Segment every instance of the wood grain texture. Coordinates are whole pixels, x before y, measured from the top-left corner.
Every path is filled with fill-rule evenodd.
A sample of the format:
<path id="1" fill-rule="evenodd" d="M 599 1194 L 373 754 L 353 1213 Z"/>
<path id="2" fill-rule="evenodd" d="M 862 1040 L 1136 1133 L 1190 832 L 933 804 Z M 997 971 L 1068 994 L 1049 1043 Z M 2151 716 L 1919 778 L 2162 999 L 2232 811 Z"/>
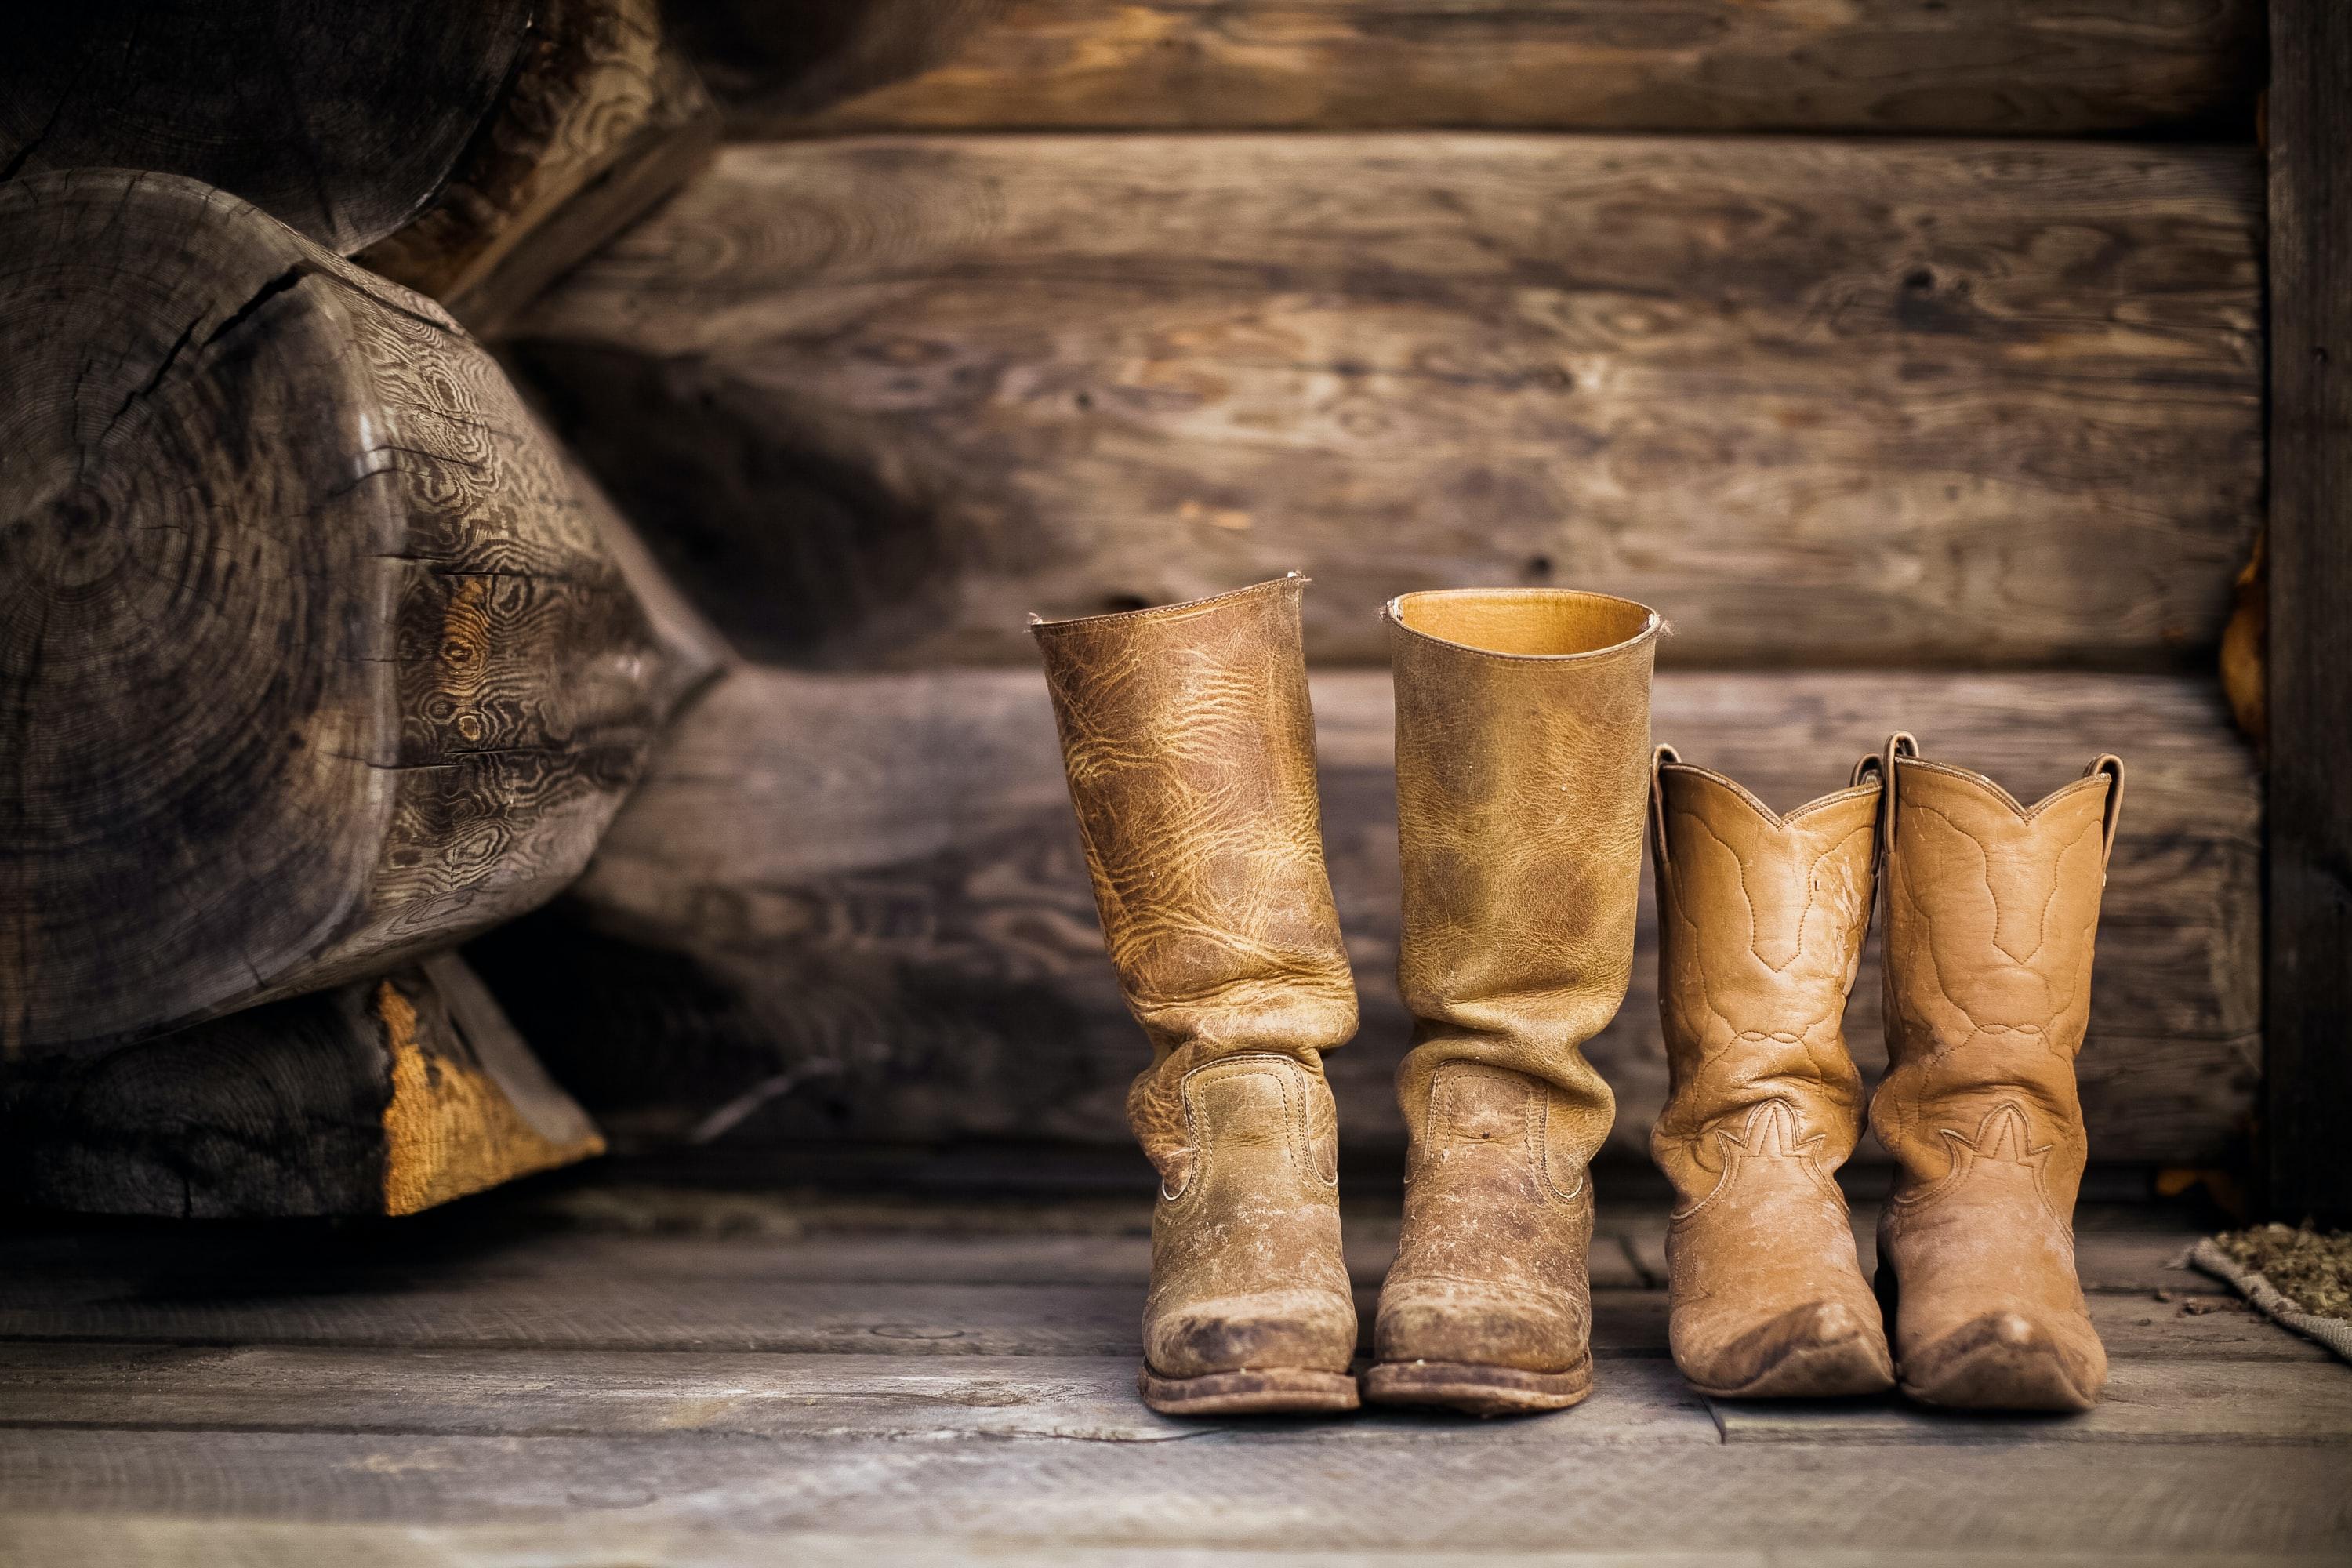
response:
<path id="1" fill-rule="evenodd" d="M 111 1568 L 179 1568 L 189 1562 L 234 1563 L 240 1568 L 306 1568 L 325 1560 L 345 1568 L 545 1568 L 549 1563 L 615 1559 L 637 1568 L 767 1568 L 786 1552 L 797 1568 L 865 1568 L 880 1560 L 900 1568 L 963 1568 L 977 1557 L 1045 1568 L 1158 1568 L 1169 1559 L 1169 1547 L 1088 1542 L 1078 1546 L 1032 1537 L 729 1529 L 691 1522 L 648 1523 L 594 1514 L 522 1524 L 324 1523 L 278 1520 L 37 1513 L 0 1519 L 0 1553 L 14 1552 L 33 1562 L 105 1562 Z M 1192 1546 L 1182 1549 L 1188 1568 L 1330 1568 L 1368 1556 L 1313 1546 Z M 1410 1552 L 1417 1568 L 1586 1568 L 1593 1554 L 1538 1548 L 1525 1552 L 1433 1546 Z M 2039 1552 L 1914 1554 L 1942 1568 L 2009 1568 L 2025 1562 L 2063 1563 L 2066 1568 L 2145 1568 L 2146 1552 L 2072 1549 L 2054 1558 L 2046 1543 Z M 1724 1549 L 1696 1557 L 1687 1551 L 1631 1549 L 1606 1554 L 1610 1568 L 1776 1568 L 1783 1559 L 1769 1550 Z M 2337 1568 L 2338 1555 L 2324 1546 L 2320 1550 L 2240 1552 L 2220 1548 L 2174 1559 L 2220 1568 Z M 1809 1550 L 1806 1562 L 1819 1568 L 1885 1568 L 1893 1560 L 1883 1549 Z M 1759 1527 L 1787 1532 L 1805 1520 L 1755 1517 Z M 1901 1463 L 1927 1466 L 1925 1455 Z"/>
<path id="2" fill-rule="evenodd" d="M 2345 685 L 2352 650 L 2352 302 L 2344 286 L 2352 270 L 2352 178 L 2344 152 L 2352 136 L 2352 12 L 2314 0 L 2273 0 L 2270 115 L 2271 396 L 2267 634 L 2269 1028 L 2273 1044 L 2266 1103 L 2268 1202 L 2280 1217 L 2352 1226 L 2352 1161 L 2345 1158 L 2345 1129 L 2352 1118 L 2352 746 Z"/>
<path id="3" fill-rule="evenodd" d="M 959 1362 L 973 1357 L 1139 1357 L 1143 1290 L 1138 1286 L 768 1281 L 635 1273 L 599 1279 L 411 1278 L 390 1289 L 359 1289 L 316 1277 L 219 1282 L 204 1295 L 165 1280 L 136 1297 L 110 1291 L 102 1275 L 0 1284 L 0 1340 L 86 1339 L 186 1347 L 245 1342 L 448 1350 L 536 1347 L 575 1352 L 693 1352 L 850 1356 L 882 1354 Z M 2100 1293 L 2088 1299 L 2092 1320 L 2111 1356 L 2326 1363 L 2328 1354 L 2243 1307 L 2192 1315 L 2139 1298 Z M 1663 1290 L 1595 1289 L 1591 1350 L 1604 1364 L 1667 1355 L 1667 1301 Z M 1372 1293 L 1360 1290 L 1358 1306 L 1368 1351 Z"/>
<path id="4" fill-rule="evenodd" d="M 825 677 L 749 668 L 724 678 L 691 708 L 566 904 L 473 947 L 485 976 L 566 1083 L 593 1108 L 682 1136 L 740 1099 L 742 1114 L 705 1135 L 719 1138 L 1024 1136 L 1124 1142 L 1123 1093 L 1143 1048 L 1104 958 L 1040 678 L 1020 671 Z M 2128 756 L 2134 786 L 2104 907 L 2091 1036 L 2080 1069 L 2095 1159 L 2215 1163 L 2241 1139 L 2258 1068 L 2257 781 L 2210 684 L 2150 676 L 1664 675 L 1656 687 L 1654 733 L 1786 808 L 1842 784 L 1853 760 L 1898 725 L 2033 799 L 2109 745 Z M 1398 908 L 1391 695 L 1384 675 L 1335 671 L 1315 679 L 1326 847 L 1364 1012 L 1358 1040 L 1328 1058 L 1347 1145 L 1360 1154 L 1402 1142 L 1389 1080 L 1410 1028 L 1393 988 Z M 1591 1050 L 1620 1098 L 1613 1149 L 1640 1159 L 1666 1082 L 1654 999 L 1653 931 L 1647 898 L 1630 999 Z M 1883 1067 L 1875 952 L 1858 980 L 1847 1031 L 1867 1072 Z"/>
<path id="5" fill-rule="evenodd" d="M 2334 1562 L 2348 1537 L 2336 1479 L 2352 1445 L 2352 1371 L 2248 1311 L 2179 1315 L 2141 1291 L 2094 1290 L 2090 1306 L 2116 1355 L 2111 1399 L 2087 1418 L 2016 1422 L 1917 1414 L 1884 1401 L 1790 1412 L 1709 1406 L 1683 1386 L 1666 1355 L 1662 1290 L 1596 1290 L 1597 1391 L 1579 1410 L 1512 1423 L 1370 1410 L 1343 1420 L 1174 1422 L 1143 1410 L 1130 1393 L 1150 1204 L 891 1207 L 866 1194 L 720 1194 L 574 1184 L 498 1195 L 390 1228 L 288 1226 L 56 1224 L 0 1230 L 0 1560 L 391 1564 L 1031 1563 L 1328 1568 L 1345 1559 L 1475 1568 L 1498 1562 L 1769 1568 L 1797 1554 L 1843 1568 L 1887 1563 Z M 2144 1256 L 2194 1234 L 2175 1214 L 2092 1205 L 2084 1236 Z M 1608 1198 L 1603 1228 L 1655 1231 L 1662 1205 Z M 1003 1275 L 1043 1266 L 1101 1283 L 1005 1283 Z"/>
<path id="6" fill-rule="evenodd" d="M 683 1288 L 741 1287 L 745 1299 L 773 1286 L 1118 1286 L 1140 1293 L 1149 1279 L 1150 1175 L 1122 1200 L 1079 1217 L 1042 1205 L 982 1200 L 981 1213 L 921 1203 L 882 1213 L 811 1204 L 803 1192 L 782 1200 L 820 1229 L 803 1235 L 756 1232 L 729 1219 L 715 1234 L 619 1230 L 581 1201 L 611 1192 L 608 1169 L 593 1182 L 512 1191 L 479 1205 L 433 1214 L 408 1226 L 288 1249 L 285 1228 L 125 1226 L 117 1235 L 93 1236 L 56 1219 L 46 1237 L 16 1238 L 4 1250 L 9 1268 L 47 1272 L 47 1302 L 70 1302 L 108 1279 L 117 1293 L 207 1300 L 227 1296 L 402 1294 L 422 1288 L 452 1290 L 499 1280 L 556 1299 L 625 1274 Z M 1397 1195 L 1356 1184 L 1347 1193 L 1346 1261 L 1358 1292 L 1376 1290 L 1398 1248 Z M 1625 1230 L 1638 1231 L 1646 1248 L 1654 1217 L 1640 1199 L 1625 1200 L 1601 1217 L 1591 1273 L 1596 1289 L 1633 1291 L 1661 1288 L 1636 1269 L 1619 1242 Z M 775 1194 L 701 1193 L 715 1218 Z"/>
<path id="7" fill-rule="evenodd" d="M 2080 1420 L 2055 1423 L 2022 1415 L 1990 1415 L 1954 1421 L 1947 1415 L 1894 1402 L 1859 1405 L 1837 1402 L 1709 1400 L 1727 1442 L 1837 1442 L 1993 1443 L 2049 1441 L 2188 1443 L 2223 1440 L 2251 1445 L 2315 1443 L 2352 1454 L 2352 1368 L 2305 1364 L 2118 1359 L 2100 1405 Z"/>
<path id="8" fill-rule="evenodd" d="M 178 176 L 89 170 L 0 184 L 0 1057 L 149 1034 L 392 967 L 540 903 L 576 873 L 689 676 L 633 595 L 555 450 L 490 359 L 429 301 L 342 262 L 244 202 Z"/>
<path id="9" fill-rule="evenodd" d="M 362 1523 L 576 1526 L 586 1510 L 619 1531 L 661 1525 L 764 1531 L 775 1556 L 799 1561 L 794 1531 L 871 1536 L 864 1561 L 904 1561 L 895 1542 L 948 1541 L 971 1556 L 1090 1563 L 1120 1548 L 1296 1550 L 1304 1535 L 1325 1552 L 1465 1563 L 1476 1552 L 1559 1554 L 1570 1528 L 1576 1553 L 1728 1552 L 1741 1564 L 1787 1560 L 1756 1552 L 1758 1540 L 1805 1542 L 1803 1555 L 1843 1548 L 1855 1563 L 2048 1561 L 2069 1546 L 2159 1562 L 2262 1561 L 2261 1553 L 2341 1553 L 2351 1538 L 2341 1513 L 2342 1448 L 2231 1444 L 1936 1446 L 1923 1454 L 1844 1452 L 1829 1458 L 1790 1445 L 1576 1443 L 1572 1414 L 1507 1429 L 1528 1439 L 1503 1463 L 1495 1442 L 1368 1444 L 1340 1458 L 1326 1442 L 1221 1438 L 1153 1444 L 1020 1440 L 934 1444 L 826 1439 L 720 1440 L 688 1432 L 656 1437 L 415 1437 L 329 1434 L 0 1431 L 0 1518 L 66 1512 Z M 584 1543 L 583 1561 L 615 1562 L 608 1545 Z"/>
<path id="10" fill-rule="evenodd" d="M 2260 503 L 2259 182 L 2250 152 L 2121 144 L 1435 135 L 905 137 L 734 147 L 661 212 L 575 272 L 516 324 L 518 359 L 669 567 L 747 652 L 804 663 L 1029 662 L 1020 618 L 1172 601 L 1301 568 L 1319 582 L 1307 612 L 1312 658 L 1381 662 L 1375 606 L 1408 587 L 1557 581 L 1657 604 L 1676 626 L 1669 664 L 2169 667 L 2210 657 Z"/>
<path id="11" fill-rule="evenodd" d="M 1690 131 L 1787 130 L 2042 135 L 2195 131 L 2244 138 L 2261 74 L 2262 11 L 2254 0 L 1860 0 L 1834 5 L 1756 5 L 1720 0 L 1154 0 L 1109 5 L 1081 0 L 834 0 L 789 7 L 751 0 L 681 0 L 672 6 L 745 135 L 861 130 L 1042 127 L 1324 128 L 1465 127 Z"/>
<path id="12" fill-rule="evenodd" d="M 73 5 L 20 7 L 0 69 L 0 179 L 84 166 L 146 169 L 188 175 L 240 195 L 339 255 L 357 250 L 400 227 L 430 203 L 499 98 L 524 45 L 533 7 L 525 0 L 247 0 L 232 5 L 155 4 L 151 0 L 87 0 Z"/>
<path id="13" fill-rule="evenodd" d="M 700 166 L 718 145 L 718 113 L 690 64 L 666 43 L 658 0 L 549 0 L 534 8 L 530 32 L 506 90 L 428 211 L 359 255 L 361 263 L 436 300 L 476 333 L 491 335 L 516 308 L 632 221 Z"/>
<path id="14" fill-rule="evenodd" d="M 414 968 L 241 1013 L 176 1035 L 92 1054 L 39 1058 L 0 1075 L 0 1192 L 17 1203 L 83 1212 L 204 1218 L 403 1215 L 601 1152 L 602 1138 L 575 1102 L 551 1083 L 478 982 L 455 956 L 441 955 Z"/>
<path id="15" fill-rule="evenodd" d="M 611 1352 L 557 1357 L 530 1351 L 383 1352 L 304 1346 L 187 1347 L 20 1342 L 0 1344 L 0 1426 L 252 1431 L 329 1430 L 384 1435 L 623 1436 L 692 1432 L 721 1436 L 950 1441 L 1046 1437 L 1101 1442 L 1157 1443 L 1213 1432 L 1248 1433 L 1262 1423 L 1183 1421 L 1154 1415 L 1131 1395 L 1132 1367 L 1124 1358 L 741 1355 Z M 1549 1440 L 1579 1443 L 1864 1442 L 1979 1443 L 2213 1442 L 2352 1445 L 2352 1370 L 2300 1363 L 2121 1358 L 2104 1404 L 2083 1419 L 1962 1418 L 1887 1401 L 1752 1402 L 1706 1399 L 1690 1390 L 1665 1358 L 1614 1362 L 1574 1421 L 1550 1422 Z M 1357 1421 L 1304 1424 L 1287 1441 L 1328 1444 L 1478 1443 L 1510 1448 L 1528 1440 L 1514 1425 L 1464 1427 L 1376 1409 Z"/>
<path id="16" fill-rule="evenodd" d="M 117 1429 L 315 1430 L 419 1435 L 608 1436 L 668 1434 L 930 1442 L 1040 1437 L 1097 1442 L 1159 1443 L 1218 1432 L 1246 1433 L 1262 1422 L 1180 1420 L 1155 1415 L 1134 1397 L 1131 1357 L 714 1354 L 603 1352 L 558 1358 L 530 1351 L 447 1351 L 425 1354 L 291 1346 L 189 1349 L 16 1342 L 0 1344 L 0 1426 L 101 1426 Z M 1600 1384 L 1568 1441 L 1719 1444 L 1717 1425 L 1665 1360 L 1642 1358 Z M 1469 1429 L 1394 1416 L 1301 1426 L 1289 1440 L 1330 1445 L 1518 1441 L 1508 1426 Z M 2212 1384 L 2275 1388 L 2297 1364 L 2236 1363 L 2210 1374 Z M 2294 1407 L 2311 1426 L 2326 1421 L 2336 1404 L 2352 1405 L 2352 1372 L 2336 1401 L 2308 1396 Z M 2274 1415 L 2273 1430 L 2298 1430 Z"/>

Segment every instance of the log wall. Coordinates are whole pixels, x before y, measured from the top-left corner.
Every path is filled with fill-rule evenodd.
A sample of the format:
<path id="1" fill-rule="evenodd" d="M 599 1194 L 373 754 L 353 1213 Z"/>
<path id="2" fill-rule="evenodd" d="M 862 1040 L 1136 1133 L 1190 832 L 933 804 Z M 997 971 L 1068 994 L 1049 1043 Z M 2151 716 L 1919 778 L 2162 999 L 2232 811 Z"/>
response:
<path id="1" fill-rule="evenodd" d="M 519 323 L 520 352 L 616 493 L 749 652 L 857 667 L 1033 661 L 1021 612 L 1057 616 L 1193 597 L 1296 568 L 1307 571 L 1310 658 L 1383 661 L 1376 606 L 1406 588 L 1517 582 L 1576 584 L 1661 605 L 1675 626 L 1668 664 L 2158 667 L 2202 658 L 2217 639 L 2260 496 L 2259 179 L 2251 150 L 1808 140 L 1419 135 L 1346 137 L 903 137 L 742 147 Z"/>
<path id="2" fill-rule="evenodd" d="M 737 139 L 669 204 L 515 318 L 509 354 L 698 606 L 753 661 L 706 693 L 569 900 L 477 949 L 481 967 L 572 1089 L 619 1122 L 726 1138 L 1126 1137 L 1118 1103 L 1143 1049 L 1102 958 L 1023 616 L 1137 607 L 1305 569 L 1332 865 L 1366 1008 L 1363 1035 L 1330 1063 L 1353 1146 L 1394 1145 L 1386 1083 L 1407 1028 L 1393 990 L 1395 844 L 1378 603 L 1405 587 L 1548 582 L 1633 595 L 1667 613 L 1656 734 L 1785 806 L 1827 789 L 1893 726 L 2032 795 L 2112 747 L 2135 771 L 2104 924 L 2084 1091 L 2095 1158 L 2173 1164 L 2230 1160 L 2245 1134 L 2260 1060 L 2260 782 L 2212 681 L 2212 659 L 2263 500 L 2262 182 L 2251 135 L 2263 18 L 2248 0 L 1787 6 L 1323 0 L 1089 6 L 1047 0 L 866 0 L 805 9 L 697 0 L 671 13 Z M 1614 1148 L 1635 1155 L 1664 1087 L 1646 931 L 1632 997 L 1594 1052 L 1622 1096 Z M 1874 966 L 1848 1018 L 1858 1056 L 1880 1062 Z"/>
<path id="3" fill-rule="evenodd" d="M 1041 677 L 1026 670 L 836 676 L 749 669 L 724 679 L 691 709 L 560 916 L 494 940 L 487 959 L 521 1029 L 548 1043 L 610 1036 L 660 1040 L 662 1049 L 565 1059 L 591 1106 L 646 1110 L 677 1131 L 698 1126 L 748 1087 L 798 1070 L 799 1089 L 763 1118 L 770 1135 L 894 1137 L 1046 1134 L 1088 1142 L 1122 1142 L 1125 1085 L 1145 1058 L 1102 952 Z M 1969 757 L 2028 800 L 2076 776 L 2100 738 L 2130 737 L 2130 814 L 2111 868 L 2083 1086 L 2096 1146 L 2109 1160 L 2220 1162 L 2240 1139 L 2259 1045 L 2259 782 L 2206 682 L 2150 676 L 1768 675 L 1717 673 L 1662 677 L 1653 728 L 1688 759 L 1733 773 L 1782 811 L 1843 784 L 1852 762 L 1900 723 L 1916 726 L 1935 754 Z M 1402 1146 L 1389 1081 L 1411 1028 L 1394 989 L 1399 910 L 1391 690 L 1384 672 L 1335 670 L 1315 679 L 1326 846 L 1363 1008 L 1359 1038 L 1328 1062 L 1351 1148 Z M 1654 990 L 1654 928 L 1646 876 L 1640 946 L 1629 1001 L 1591 1051 L 1620 1095 L 1616 1147 L 1639 1155 L 1665 1089 Z M 1848 1037 L 1869 1072 L 1884 1067 L 1874 942 L 1848 1010 Z"/>

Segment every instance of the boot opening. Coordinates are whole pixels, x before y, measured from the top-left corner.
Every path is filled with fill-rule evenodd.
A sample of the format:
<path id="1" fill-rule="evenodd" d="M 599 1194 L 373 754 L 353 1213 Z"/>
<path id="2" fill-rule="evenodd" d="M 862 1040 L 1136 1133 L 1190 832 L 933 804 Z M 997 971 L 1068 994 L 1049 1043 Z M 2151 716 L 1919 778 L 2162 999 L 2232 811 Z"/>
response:
<path id="1" fill-rule="evenodd" d="M 1660 623 L 1655 612 L 1644 605 L 1613 596 L 1560 589 L 1475 589 L 1408 594 L 1391 602 L 1388 614 L 1402 626 L 1422 635 L 1482 651 L 1517 657 L 1558 658 L 1595 656 L 1631 646 L 1654 634 Z"/>

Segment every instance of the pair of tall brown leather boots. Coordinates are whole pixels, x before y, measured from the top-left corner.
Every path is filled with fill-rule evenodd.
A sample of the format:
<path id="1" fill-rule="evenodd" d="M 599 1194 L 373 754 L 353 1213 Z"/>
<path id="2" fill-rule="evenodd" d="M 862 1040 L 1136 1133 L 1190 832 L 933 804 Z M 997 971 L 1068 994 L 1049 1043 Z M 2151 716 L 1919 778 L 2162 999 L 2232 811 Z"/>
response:
<path id="1" fill-rule="evenodd" d="M 1644 819 L 1655 796 L 1663 1006 L 1675 1088 L 1654 1146 L 1684 1199 L 1670 1234 L 1673 1350 L 1700 1387 L 1723 1394 L 1851 1394 L 1887 1386 L 1895 1369 L 1832 1175 L 1859 1138 L 1859 1080 L 1839 1031 L 1886 843 L 1891 1072 L 1874 1116 L 1904 1169 L 1882 1228 L 1882 1274 L 1904 1284 L 1895 1321 L 1904 1385 L 1921 1398 L 1962 1405 L 2078 1405 L 2095 1398 L 2105 1369 L 2072 1269 L 2069 1217 L 2084 1151 L 2070 1062 L 2085 1024 L 2090 943 L 2115 804 L 2106 768 L 2026 813 L 1987 781 L 1891 746 L 1845 790 L 1779 819 L 1730 781 L 1649 750 L 1649 688 L 1658 616 L 1629 601 L 1559 589 L 1407 594 L 1386 607 L 1395 673 L 1404 998 L 1418 1022 L 1397 1086 L 1412 1141 L 1401 1250 L 1381 1290 L 1363 1397 L 1495 1414 L 1567 1407 L 1591 1391 L 1588 1165 L 1613 1121 L 1612 1094 L 1580 1052 L 1622 1003 L 1631 973 Z M 1160 1175 L 1139 1386 L 1153 1408 L 1175 1414 L 1347 1410 L 1358 1405 L 1357 1320 L 1340 1246 L 1335 1110 L 1320 1058 L 1355 1032 L 1356 996 L 1324 866 L 1299 612 L 1306 580 L 1295 576 L 1186 605 L 1036 625 L 1108 952 L 1154 1056 L 1128 1097 L 1131 1125 Z"/>

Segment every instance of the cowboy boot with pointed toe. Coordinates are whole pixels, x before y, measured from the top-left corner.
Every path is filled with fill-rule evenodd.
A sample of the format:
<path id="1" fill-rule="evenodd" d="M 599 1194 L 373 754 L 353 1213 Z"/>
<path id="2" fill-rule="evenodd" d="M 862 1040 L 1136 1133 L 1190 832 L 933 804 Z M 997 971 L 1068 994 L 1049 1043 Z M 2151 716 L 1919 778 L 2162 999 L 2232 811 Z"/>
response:
<path id="1" fill-rule="evenodd" d="M 1880 1293 L 1890 1304 L 1902 1389 L 1925 1404 L 1971 1408 L 2073 1410 L 2095 1405 L 2105 1380 L 2105 1355 L 2087 1313 L 2075 1267 L 2071 1216 L 2088 1152 L 2073 1066 L 2087 1028 L 2095 925 L 2124 787 L 2121 761 L 2102 755 L 2077 779 L 2028 810 L 1984 775 L 1919 757 L 1907 734 L 1887 745 L 1884 834 L 1885 1027 L 1891 1068 L 1871 1102 L 1871 1122 L 1899 1166 L 1879 1227 Z"/>
<path id="2" fill-rule="evenodd" d="M 1652 1135 L 1653 1154 L 1679 1197 L 1669 1228 L 1670 1344 L 1678 1368 L 1701 1393 L 1726 1397 L 1837 1396 L 1885 1391 L 1895 1380 L 1877 1303 L 1860 1268 L 1847 1207 L 1832 1174 L 1853 1151 L 1862 1131 L 1862 1083 L 1841 1027 L 1872 909 L 1880 797 L 1879 758 L 1867 759 L 1850 786 L 1780 817 L 1729 777 L 1683 763 L 1660 746 L 1653 776 L 1653 853 L 1658 896 L 1661 1017 L 1670 1068 L 1670 1095 Z"/>
<path id="3" fill-rule="evenodd" d="M 1139 1388 L 1152 1409 L 1187 1415 L 1353 1409 L 1360 1395 L 1350 1370 L 1359 1328 L 1340 1245 L 1334 1106 L 1320 1058 L 1353 1035 L 1358 1010 L 1320 845 L 1313 731 L 1299 627 L 1304 578 L 1294 577 L 1185 605 L 1033 626 L 1045 659 L 1078 825 L 1109 953 L 1129 1005 L 1152 1044 L 1152 1063 L 1134 1081 L 1127 1102 L 1131 1126 L 1160 1173 Z"/>
<path id="4" fill-rule="evenodd" d="M 1630 980 L 1646 793 L 1650 675 L 1659 620 L 1645 605 L 1567 590 L 1474 590 L 1406 595 L 1387 606 L 1397 701 L 1396 752 L 1404 901 L 1400 977 L 1416 1032 L 1396 1081 L 1411 1142 L 1401 1247 L 1380 1296 L 1368 1397 L 1495 1414 L 1565 1407 L 1591 1392 L 1587 1255 L 1593 1216 L 1587 1165 L 1611 1128 L 1614 1100 L 1580 1049 L 1615 1014 Z"/>

